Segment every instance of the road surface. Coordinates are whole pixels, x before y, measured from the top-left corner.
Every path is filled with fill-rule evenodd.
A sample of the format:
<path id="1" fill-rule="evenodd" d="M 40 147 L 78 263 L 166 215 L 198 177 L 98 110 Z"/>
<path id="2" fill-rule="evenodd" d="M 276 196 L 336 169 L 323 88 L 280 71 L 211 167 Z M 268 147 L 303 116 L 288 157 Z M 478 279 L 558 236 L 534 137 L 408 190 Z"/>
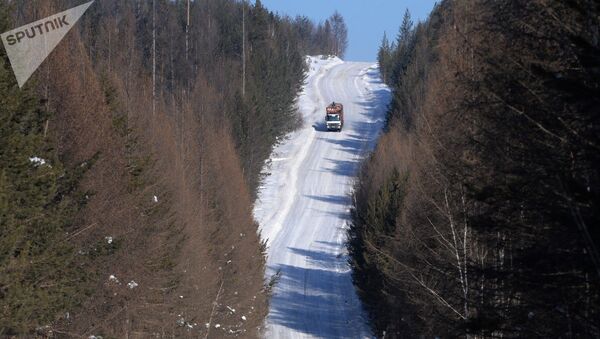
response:
<path id="1" fill-rule="evenodd" d="M 274 151 L 264 170 L 267 175 L 260 189 L 254 212 L 255 218 L 259 222 L 262 238 L 268 241 L 267 280 L 280 271 L 280 278 L 274 288 L 264 335 L 268 338 L 359 338 L 372 337 L 365 315 L 352 283 L 345 242 L 351 202 L 350 191 L 361 160 L 367 152 L 373 148 L 383 125 L 386 107 L 390 98 L 390 92 L 380 81 L 377 66 L 370 63 L 343 62 L 336 58 L 309 57 L 310 68 L 303 91 L 298 99 L 298 106 L 304 120 L 302 127 L 286 137 Z M 326 132 L 324 122 L 325 106 L 333 101 L 344 103 L 345 123 L 343 132 Z"/>

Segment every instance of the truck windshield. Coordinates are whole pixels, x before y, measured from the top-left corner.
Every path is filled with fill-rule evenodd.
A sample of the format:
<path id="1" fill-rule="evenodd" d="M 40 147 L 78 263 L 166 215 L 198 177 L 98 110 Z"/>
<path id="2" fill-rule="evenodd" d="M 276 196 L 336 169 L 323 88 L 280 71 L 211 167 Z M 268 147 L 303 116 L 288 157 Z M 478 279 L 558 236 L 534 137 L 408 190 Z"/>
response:
<path id="1" fill-rule="evenodd" d="M 337 114 L 328 114 L 326 118 L 327 121 L 340 121 L 340 116 Z"/>

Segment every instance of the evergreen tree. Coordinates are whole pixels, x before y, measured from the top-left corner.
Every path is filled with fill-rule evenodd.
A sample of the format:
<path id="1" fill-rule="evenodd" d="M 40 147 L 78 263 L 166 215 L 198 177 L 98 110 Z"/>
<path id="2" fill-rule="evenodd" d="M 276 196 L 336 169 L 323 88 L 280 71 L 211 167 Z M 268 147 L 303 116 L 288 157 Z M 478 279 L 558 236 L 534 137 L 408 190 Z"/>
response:
<path id="1" fill-rule="evenodd" d="M 389 80 L 390 66 L 392 54 L 392 47 L 389 42 L 385 31 L 384 33 L 381 44 L 378 51 L 378 61 L 382 77 L 384 82 L 388 83 Z"/>
<path id="2" fill-rule="evenodd" d="M 412 22 L 410 11 L 406 8 L 403 18 L 402 23 L 399 29 L 396 40 L 396 46 L 399 48 L 406 44 L 412 32 L 413 28 L 413 20 Z"/>
<path id="3" fill-rule="evenodd" d="M 391 80 L 393 84 L 398 84 L 408 64 L 414 43 L 413 41 L 413 23 L 410 12 L 406 9 L 396 40 L 396 47 L 393 54 L 394 61 L 393 64 L 393 68 L 391 76 Z"/>
<path id="4" fill-rule="evenodd" d="M 331 55 L 335 55 L 333 37 L 331 24 L 329 20 L 326 20 L 323 27 L 323 39 L 322 43 L 323 43 L 322 47 L 326 52 L 326 54 Z"/>
<path id="5" fill-rule="evenodd" d="M 78 207 L 73 198 L 73 189 L 76 184 L 64 170 L 54 151 L 44 138 L 44 123 L 50 117 L 28 88 L 19 89 L 9 65 L 4 49 L 0 49 L 0 336 L 32 336 L 33 330 L 54 320 L 55 314 L 67 310 L 78 302 L 83 290 L 82 278 L 72 249 L 65 240 L 65 230 L 69 225 L 71 217 Z M 0 30 L 7 28 L 6 8 L 4 2 L 0 2 Z"/>

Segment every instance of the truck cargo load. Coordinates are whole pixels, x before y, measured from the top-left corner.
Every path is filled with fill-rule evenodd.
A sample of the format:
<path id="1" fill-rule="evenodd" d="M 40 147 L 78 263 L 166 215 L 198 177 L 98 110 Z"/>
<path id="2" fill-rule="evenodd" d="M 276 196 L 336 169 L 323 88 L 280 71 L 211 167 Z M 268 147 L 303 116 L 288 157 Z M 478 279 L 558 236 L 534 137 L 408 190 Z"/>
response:
<path id="1" fill-rule="evenodd" d="M 341 103 L 331 102 L 333 103 L 326 107 L 326 115 L 325 120 L 326 126 L 328 131 L 341 131 L 343 127 L 344 121 L 344 115 L 343 106 Z"/>

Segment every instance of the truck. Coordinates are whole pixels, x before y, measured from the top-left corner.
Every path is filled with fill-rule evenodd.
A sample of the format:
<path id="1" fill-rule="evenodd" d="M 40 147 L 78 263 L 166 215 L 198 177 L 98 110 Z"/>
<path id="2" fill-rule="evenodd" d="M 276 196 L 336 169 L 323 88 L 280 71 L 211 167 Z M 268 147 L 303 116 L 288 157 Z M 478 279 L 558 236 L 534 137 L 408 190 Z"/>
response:
<path id="1" fill-rule="evenodd" d="M 344 116 L 343 105 L 340 103 L 333 102 L 326 107 L 326 114 L 325 119 L 326 127 L 328 131 L 336 131 L 341 132 L 344 122 Z"/>

